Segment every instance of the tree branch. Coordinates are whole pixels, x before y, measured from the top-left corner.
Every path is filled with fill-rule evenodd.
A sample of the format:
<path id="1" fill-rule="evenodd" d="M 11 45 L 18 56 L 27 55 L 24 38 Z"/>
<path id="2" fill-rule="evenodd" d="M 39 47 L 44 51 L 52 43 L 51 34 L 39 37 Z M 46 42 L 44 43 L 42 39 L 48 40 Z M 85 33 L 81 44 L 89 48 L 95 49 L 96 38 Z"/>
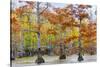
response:
<path id="1" fill-rule="evenodd" d="M 48 2 L 46 8 L 44 8 L 44 10 L 40 12 L 39 16 L 40 15 L 48 8 L 48 5 L 49 7 Z"/>

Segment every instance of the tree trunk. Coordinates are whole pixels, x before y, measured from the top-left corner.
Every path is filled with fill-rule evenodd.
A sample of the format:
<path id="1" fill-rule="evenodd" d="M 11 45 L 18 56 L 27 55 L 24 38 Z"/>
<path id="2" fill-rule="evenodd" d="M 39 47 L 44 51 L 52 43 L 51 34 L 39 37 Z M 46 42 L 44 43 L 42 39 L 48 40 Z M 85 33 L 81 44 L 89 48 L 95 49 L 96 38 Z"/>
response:
<path id="1" fill-rule="evenodd" d="M 38 29 L 37 34 L 38 43 L 37 41 L 38 50 L 38 54 L 37 58 L 35 62 L 38 64 L 44 63 L 45 62 L 43 58 L 42 59 L 41 51 L 40 38 L 40 34 L 39 30 L 41 29 Z M 37 12 L 37 23 L 40 24 L 40 16 L 39 13 L 40 15 L 39 8 L 40 10 L 39 6 L 40 2 L 37 2 L 37 10 L 36 8 Z"/>
<path id="2" fill-rule="evenodd" d="M 81 34 L 80 30 L 81 26 L 81 20 L 80 18 L 80 22 L 79 31 L 79 48 L 78 61 L 80 62 L 84 60 L 82 54 L 82 49 L 81 38 Z"/>

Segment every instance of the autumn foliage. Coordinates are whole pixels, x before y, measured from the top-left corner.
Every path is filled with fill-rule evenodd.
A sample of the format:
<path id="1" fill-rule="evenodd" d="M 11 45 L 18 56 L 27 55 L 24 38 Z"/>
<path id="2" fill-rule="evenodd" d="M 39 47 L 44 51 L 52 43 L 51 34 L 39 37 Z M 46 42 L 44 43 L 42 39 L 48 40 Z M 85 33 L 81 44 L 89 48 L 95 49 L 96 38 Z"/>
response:
<path id="1" fill-rule="evenodd" d="M 26 5 L 22 6 L 19 7 L 14 9 L 14 11 L 12 8 L 11 18 L 10 16 L 11 20 L 11 29 L 12 33 L 19 32 L 20 34 L 19 39 L 21 38 L 21 33 L 24 33 L 25 32 L 25 35 L 23 36 L 30 36 L 30 40 L 32 43 L 32 44 L 36 45 L 37 39 L 37 34 L 35 33 L 39 32 L 41 37 L 41 43 L 48 45 L 50 42 L 52 46 L 53 45 L 56 45 L 61 44 L 57 42 L 61 42 L 64 43 L 62 44 L 67 46 L 70 42 L 74 42 L 73 43 L 78 40 L 79 40 L 79 37 L 81 37 L 82 45 L 89 46 L 90 46 L 91 43 L 92 45 L 92 41 L 96 46 L 96 21 L 91 21 L 93 20 L 89 19 L 89 13 L 84 10 L 89 10 L 87 9 L 93 7 L 89 5 L 66 5 L 65 7 L 61 8 L 49 7 L 53 10 L 50 10 L 49 8 L 45 10 L 42 14 L 38 15 L 40 16 L 40 23 L 37 23 L 36 12 L 36 6 L 35 2 L 27 2 L 27 1 L 24 3 L 28 3 Z M 24 42 L 27 43 L 29 43 L 25 41 L 28 40 L 29 42 L 29 40 L 24 38 Z M 84 21 L 84 20 L 88 20 L 89 21 Z M 45 38 L 45 42 L 43 41 Z M 24 31 L 24 32 L 22 31 L 23 29 Z M 26 29 L 28 31 L 25 31 Z M 50 35 L 51 37 L 51 38 L 49 37 Z M 41 9 L 40 12 L 42 9 L 41 7 Z M 19 35 L 19 34 L 15 34 L 18 35 Z M 46 41 L 47 39 L 47 43 Z M 48 41 L 49 39 L 49 43 Z M 32 37 L 33 36 L 35 37 Z"/>

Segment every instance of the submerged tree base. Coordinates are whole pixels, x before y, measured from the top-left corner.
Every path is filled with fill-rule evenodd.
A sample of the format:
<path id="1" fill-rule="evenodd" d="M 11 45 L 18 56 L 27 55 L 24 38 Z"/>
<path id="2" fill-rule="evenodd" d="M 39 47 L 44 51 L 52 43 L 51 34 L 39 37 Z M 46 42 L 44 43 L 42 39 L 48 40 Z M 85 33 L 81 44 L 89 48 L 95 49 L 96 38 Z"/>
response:
<path id="1" fill-rule="evenodd" d="M 61 60 L 62 59 L 66 59 L 66 55 L 62 55 L 58 58 Z"/>
<path id="2" fill-rule="evenodd" d="M 84 60 L 82 56 L 80 55 L 79 54 L 78 61 L 80 62 Z"/>
<path id="3" fill-rule="evenodd" d="M 38 64 L 45 63 L 45 61 L 42 57 L 38 57 L 35 62 Z"/>

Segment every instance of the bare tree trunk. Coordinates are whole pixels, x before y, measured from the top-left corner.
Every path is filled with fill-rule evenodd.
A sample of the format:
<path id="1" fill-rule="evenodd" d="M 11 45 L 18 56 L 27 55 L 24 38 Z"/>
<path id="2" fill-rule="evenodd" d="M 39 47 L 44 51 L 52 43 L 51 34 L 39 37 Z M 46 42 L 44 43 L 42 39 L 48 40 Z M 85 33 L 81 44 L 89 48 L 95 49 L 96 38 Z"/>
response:
<path id="1" fill-rule="evenodd" d="M 79 48 L 78 61 L 80 62 L 84 60 L 82 54 L 82 50 L 81 37 L 81 30 L 80 32 L 81 24 L 81 20 L 80 18 L 80 22 L 79 31 Z"/>
<path id="2" fill-rule="evenodd" d="M 40 38 L 40 33 L 38 29 L 37 34 L 38 44 L 37 42 L 38 50 L 38 54 L 37 58 L 35 62 L 38 64 L 44 63 L 45 62 L 43 58 L 42 59 L 41 51 Z M 40 12 L 39 10 L 40 8 L 39 9 L 40 2 L 37 2 L 37 8 L 36 6 L 37 14 L 37 23 L 40 24 L 40 14 L 39 16 Z"/>
<path id="3" fill-rule="evenodd" d="M 59 59 L 61 60 L 66 59 L 65 48 L 63 41 L 60 41 L 60 54 Z M 60 39 L 63 39 L 63 35 L 64 34 L 60 33 Z M 62 32 L 62 31 L 61 30 L 61 32 Z"/>
<path id="4" fill-rule="evenodd" d="M 22 29 L 21 32 L 21 39 L 20 50 L 23 51 L 24 47 L 24 34 L 22 33 L 24 33 Z"/>
<path id="5" fill-rule="evenodd" d="M 38 31 L 37 35 L 38 41 L 37 45 L 38 43 L 38 48 L 42 47 L 40 45 L 40 33 Z"/>
<path id="6" fill-rule="evenodd" d="M 40 24 L 40 15 L 38 14 L 40 14 L 39 10 L 39 6 L 40 2 L 37 2 L 37 23 Z M 37 32 L 38 38 L 38 48 L 40 48 L 40 32 L 39 31 Z"/>

